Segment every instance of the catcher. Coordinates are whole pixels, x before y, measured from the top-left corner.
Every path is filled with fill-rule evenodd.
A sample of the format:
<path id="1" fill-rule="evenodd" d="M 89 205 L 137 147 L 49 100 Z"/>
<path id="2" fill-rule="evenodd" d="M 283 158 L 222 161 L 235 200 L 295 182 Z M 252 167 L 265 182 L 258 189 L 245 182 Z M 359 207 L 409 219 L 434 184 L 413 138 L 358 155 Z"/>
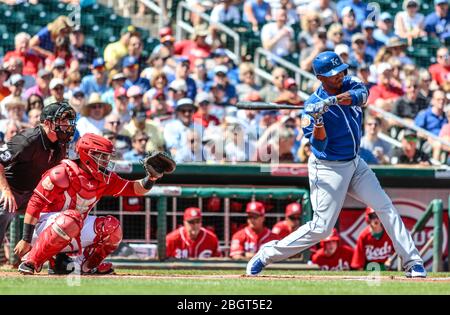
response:
<path id="1" fill-rule="evenodd" d="M 61 254 L 54 258 L 59 253 L 75 252 L 74 264 L 80 266 L 81 274 L 107 274 L 113 272 L 112 263 L 102 263 L 105 258 L 117 248 L 122 238 L 122 231 L 119 221 L 113 216 L 100 217 L 89 215 L 90 211 L 103 195 L 118 196 L 140 196 L 146 194 L 152 187 L 155 181 L 164 175 L 173 172 L 176 167 L 175 163 L 166 153 L 156 152 L 142 160 L 146 173 L 146 177 L 142 179 L 133 181 L 125 180 L 112 171 L 113 165 L 110 159 L 113 153 L 113 145 L 109 140 L 98 135 L 87 133 L 80 138 L 76 146 L 76 150 L 79 156 L 78 160 L 62 160 L 60 164 L 50 169 L 43 175 L 28 204 L 24 220 L 23 237 L 14 250 L 19 257 L 26 255 L 18 269 L 22 274 L 32 274 L 41 270 L 42 266 L 46 261 L 50 262 L 49 273 L 69 273 L 73 270 L 64 270 L 67 266 L 67 260 L 61 258 Z"/>

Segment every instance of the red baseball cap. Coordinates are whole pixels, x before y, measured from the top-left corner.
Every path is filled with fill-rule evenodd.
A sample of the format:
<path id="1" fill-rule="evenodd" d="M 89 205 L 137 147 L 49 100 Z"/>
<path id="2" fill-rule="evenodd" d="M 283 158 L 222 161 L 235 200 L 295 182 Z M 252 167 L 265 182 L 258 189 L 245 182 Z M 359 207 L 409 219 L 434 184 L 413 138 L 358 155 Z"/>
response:
<path id="1" fill-rule="evenodd" d="M 292 216 L 293 215 L 300 215 L 302 211 L 302 205 L 299 203 L 295 202 L 287 205 L 285 211 L 285 216 L 288 217 Z"/>
<path id="2" fill-rule="evenodd" d="M 169 27 L 164 27 L 160 29 L 159 34 L 160 38 L 170 35 L 173 35 L 173 32 L 171 28 Z"/>
<path id="3" fill-rule="evenodd" d="M 327 242 L 334 241 L 339 241 L 340 239 L 339 234 L 336 228 L 333 228 L 332 233 L 331 235 L 321 241 L 321 245 L 323 248 L 323 244 Z"/>
<path id="4" fill-rule="evenodd" d="M 296 80 L 292 78 L 288 78 L 284 81 L 283 85 L 285 89 L 287 89 L 294 85 L 297 85 L 296 81 L 294 81 Z"/>
<path id="5" fill-rule="evenodd" d="M 126 96 L 127 94 L 127 90 L 123 87 L 119 87 L 114 90 L 114 97 L 117 98 L 122 96 Z"/>
<path id="6" fill-rule="evenodd" d="M 188 207 L 190 208 L 186 208 L 184 214 L 184 218 L 183 216 L 184 221 L 189 221 L 200 218 L 202 217 L 200 208 L 194 207 Z"/>
<path id="7" fill-rule="evenodd" d="M 252 213 L 257 214 L 261 216 L 264 216 L 265 214 L 265 208 L 263 203 L 258 201 L 253 201 L 255 202 L 249 202 L 246 207 L 246 213 Z"/>

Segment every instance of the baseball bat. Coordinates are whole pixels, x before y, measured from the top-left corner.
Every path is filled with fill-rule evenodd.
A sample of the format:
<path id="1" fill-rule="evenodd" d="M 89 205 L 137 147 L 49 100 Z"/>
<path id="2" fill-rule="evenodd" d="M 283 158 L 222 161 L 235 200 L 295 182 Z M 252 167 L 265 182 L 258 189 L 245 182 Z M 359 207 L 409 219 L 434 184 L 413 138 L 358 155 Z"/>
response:
<path id="1" fill-rule="evenodd" d="M 288 104 L 281 104 L 269 102 L 255 102 L 241 101 L 236 103 L 236 107 L 239 109 L 256 110 L 272 110 L 287 109 L 291 109 L 295 110 L 298 109 L 302 109 L 305 107 L 301 106 L 294 105 Z"/>

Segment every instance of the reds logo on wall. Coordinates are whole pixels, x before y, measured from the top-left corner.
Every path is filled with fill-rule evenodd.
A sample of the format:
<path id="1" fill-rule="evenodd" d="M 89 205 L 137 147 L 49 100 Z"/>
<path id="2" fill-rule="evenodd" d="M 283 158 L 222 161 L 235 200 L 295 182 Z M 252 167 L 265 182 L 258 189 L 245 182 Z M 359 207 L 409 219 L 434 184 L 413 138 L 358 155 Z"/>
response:
<path id="1" fill-rule="evenodd" d="M 344 243 L 350 246 L 355 247 L 357 239 L 361 232 L 366 226 L 364 209 L 358 210 L 348 210 L 344 209 L 341 214 L 339 223 L 340 227 L 339 227 L 341 239 Z M 403 199 L 394 199 L 393 202 L 400 214 L 408 230 L 411 231 L 414 226 L 424 213 L 426 209 L 427 205 L 420 202 Z M 431 217 L 426 224 L 423 230 L 413 235 L 413 239 L 419 251 L 420 251 L 433 234 L 433 217 Z M 447 230 L 448 220 L 446 215 L 447 211 L 444 211 L 444 222 L 445 228 L 443 228 L 443 250 L 446 251 L 448 239 Z M 432 263 L 432 245 L 431 248 L 426 251 L 422 257 L 423 258 L 427 269 L 431 269 Z"/>

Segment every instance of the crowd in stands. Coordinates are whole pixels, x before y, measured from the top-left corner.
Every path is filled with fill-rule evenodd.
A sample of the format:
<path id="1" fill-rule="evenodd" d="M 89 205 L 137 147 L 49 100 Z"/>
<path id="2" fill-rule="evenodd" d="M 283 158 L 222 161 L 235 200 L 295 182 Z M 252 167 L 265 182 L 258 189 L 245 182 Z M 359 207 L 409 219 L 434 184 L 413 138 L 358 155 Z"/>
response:
<path id="1" fill-rule="evenodd" d="M 305 101 L 300 97 L 298 85 L 289 72 L 272 60 L 267 60 L 273 82 L 262 82 L 257 79 L 251 53 L 237 62 L 221 44 L 214 24 L 206 25 L 194 13 L 192 20 L 194 31 L 190 37 L 176 42 L 171 25 L 159 30 L 158 39 L 160 44 L 151 51 L 144 51 L 144 39 L 135 26 L 124 26 L 116 40 L 105 47 L 93 47 L 86 44 L 84 30 L 62 15 L 35 34 L 15 33 L 15 49 L 0 56 L 0 131 L 2 144 L 24 128 L 37 126 L 41 109 L 51 101 L 67 99 L 79 114 L 76 137 L 88 132 L 104 135 L 115 143 L 118 158 L 137 162 L 149 150 L 166 150 L 180 163 L 193 161 L 214 163 L 255 161 L 306 162 L 311 150 L 302 133 L 300 111 L 286 110 L 269 110 L 259 111 L 237 110 L 234 105 L 239 101 L 265 101 L 300 105 Z M 367 2 L 358 0 L 318 1 L 280 0 L 213 1 L 187 0 L 191 7 L 211 15 L 212 22 L 245 25 L 260 38 L 262 47 L 289 61 L 296 61 L 301 69 L 312 72 L 312 61 L 321 51 L 334 50 L 350 67 L 348 73 L 359 77 L 371 92 L 367 103 L 397 115 L 410 125 L 419 127 L 442 139 L 450 141 L 449 115 L 450 63 L 448 44 L 450 36 L 450 14 L 448 0 L 434 0 L 434 11 L 426 15 L 422 14 L 419 0 L 404 0 L 400 11 L 394 17 L 388 12 L 379 12 L 374 20 Z M 450 162 L 447 158 L 450 149 L 422 133 L 407 129 L 396 121 L 383 118 L 374 111 L 365 110 L 365 130 L 360 153 L 367 162 L 373 164 L 413 164 L 430 165 L 431 161 Z M 417 64 L 406 54 L 416 39 L 425 37 L 440 39 L 441 47 L 436 51 L 435 60 L 428 68 Z M 398 147 L 378 136 L 380 132 L 387 133 L 402 142 Z"/>

